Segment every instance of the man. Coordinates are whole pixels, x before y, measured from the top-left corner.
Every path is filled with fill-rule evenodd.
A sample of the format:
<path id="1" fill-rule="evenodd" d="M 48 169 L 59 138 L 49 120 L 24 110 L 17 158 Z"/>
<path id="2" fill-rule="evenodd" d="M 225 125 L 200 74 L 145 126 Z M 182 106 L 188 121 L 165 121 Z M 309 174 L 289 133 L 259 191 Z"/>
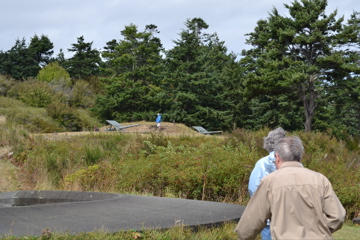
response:
<path id="1" fill-rule="evenodd" d="M 330 182 L 324 175 L 305 168 L 301 165 L 302 156 L 304 149 L 301 140 L 298 137 L 284 138 L 278 141 L 275 146 L 275 163 L 277 170 L 263 178 L 257 190 L 247 206 L 235 230 L 238 235 L 239 239 L 254 239 L 266 225 L 266 220 L 271 218 L 271 234 L 273 239 L 332 239 L 331 233 L 335 232 L 341 228 L 344 221 L 346 212 L 333 190 Z"/>
<path id="2" fill-rule="evenodd" d="M 264 143 L 263 148 L 269 152 L 269 155 L 258 160 L 254 168 L 251 173 L 249 180 L 248 189 L 251 198 L 259 186 L 259 185 L 262 178 L 276 170 L 274 152 L 274 147 L 276 142 L 281 139 L 285 137 L 286 133 L 283 128 L 280 127 L 268 133 L 268 137 L 264 137 Z M 270 227 L 270 221 L 267 221 L 267 225 L 265 227 L 261 232 L 262 240 L 271 240 Z"/>

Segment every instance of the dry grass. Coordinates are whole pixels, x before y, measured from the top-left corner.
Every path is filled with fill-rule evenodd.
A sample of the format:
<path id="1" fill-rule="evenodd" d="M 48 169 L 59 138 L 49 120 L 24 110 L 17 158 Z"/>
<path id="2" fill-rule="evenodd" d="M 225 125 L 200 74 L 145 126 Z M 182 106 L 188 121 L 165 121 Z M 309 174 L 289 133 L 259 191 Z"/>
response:
<path id="1" fill-rule="evenodd" d="M 5 124 L 6 122 L 6 117 L 4 116 L 0 116 L 0 124 Z"/>
<path id="2" fill-rule="evenodd" d="M 11 163 L 9 159 L 8 158 L 8 154 L 11 154 L 11 149 L 7 147 L 0 147 L 0 184 L 0 192 L 3 192 L 12 191 L 18 188 L 18 182 L 16 181 L 16 177 L 17 167 Z"/>

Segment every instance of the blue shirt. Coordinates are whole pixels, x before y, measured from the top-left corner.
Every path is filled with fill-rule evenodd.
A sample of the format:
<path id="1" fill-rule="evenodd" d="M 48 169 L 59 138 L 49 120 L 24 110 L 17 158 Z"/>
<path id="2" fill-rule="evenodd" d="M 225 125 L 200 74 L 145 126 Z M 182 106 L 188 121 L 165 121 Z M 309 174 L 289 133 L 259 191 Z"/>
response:
<path id="1" fill-rule="evenodd" d="M 254 168 L 251 173 L 249 180 L 248 186 L 248 190 L 251 198 L 255 192 L 260 184 L 261 179 L 272 172 L 276 170 L 276 166 L 274 162 L 275 160 L 274 151 L 270 152 L 268 156 L 264 157 L 257 161 Z"/>
<path id="2" fill-rule="evenodd" d="M 161 121 L 162 116 L 160 115 L 158 115 L 156 119 L 156 123 L 160 123 Z"/>

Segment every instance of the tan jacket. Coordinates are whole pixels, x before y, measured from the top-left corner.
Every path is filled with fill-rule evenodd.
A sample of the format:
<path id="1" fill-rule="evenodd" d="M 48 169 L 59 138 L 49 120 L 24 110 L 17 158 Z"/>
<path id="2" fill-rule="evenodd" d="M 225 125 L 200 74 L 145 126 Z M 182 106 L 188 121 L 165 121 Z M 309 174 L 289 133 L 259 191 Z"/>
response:
<path id="1" fill-rule="evenodd" d="M 235 230 L 240 239 L 254 239 L 266 225 L 266 219 L 271 219 L 271 231 L 272 239 L 332 239 L 331 233 L 341 228 L 344 221 L 346 212 L 333 190 L 330 182 L 324 175 L 305 168 L 298 162 L 283 162 L 279 169 L 263 178 L 257 190 L 247 206 Z"/>

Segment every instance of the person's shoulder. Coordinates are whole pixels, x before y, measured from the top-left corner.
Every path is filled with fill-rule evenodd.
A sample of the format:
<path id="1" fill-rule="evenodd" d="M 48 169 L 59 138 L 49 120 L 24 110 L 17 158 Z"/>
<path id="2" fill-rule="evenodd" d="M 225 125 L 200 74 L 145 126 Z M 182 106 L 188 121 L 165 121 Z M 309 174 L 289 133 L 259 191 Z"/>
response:
<path id="1" fill-rule="evenodd" d="M 270 159 L 268 158 L 271 158 L 271 155 L 266 155 L 268 156 L 265 156 L 258 160 L 257 163 L 261 163 L 266 162 Z"/>
<path id="2" fill-rule="evenodd" d="M 276 178 L 276 176 L 279 172 L 279 170 L 275 170 L 277 171 L 274 171 L 270 173 L 263 177 L 264 178 L 260 181 L 271 182 L 273 178 Z"/>
<path id="3" fill-rule="evenodd" d="M 329 179 L 323 174 L 319 172 L 312 170 L 308 168 L 304 167 L 305 168 L 303 168 L 305 172 L 306 170 L 309 174 L 313 174 L 313 175 L 318 177 L 319 178 L 323 179 L 325 181 L 329 182 Z"/>

